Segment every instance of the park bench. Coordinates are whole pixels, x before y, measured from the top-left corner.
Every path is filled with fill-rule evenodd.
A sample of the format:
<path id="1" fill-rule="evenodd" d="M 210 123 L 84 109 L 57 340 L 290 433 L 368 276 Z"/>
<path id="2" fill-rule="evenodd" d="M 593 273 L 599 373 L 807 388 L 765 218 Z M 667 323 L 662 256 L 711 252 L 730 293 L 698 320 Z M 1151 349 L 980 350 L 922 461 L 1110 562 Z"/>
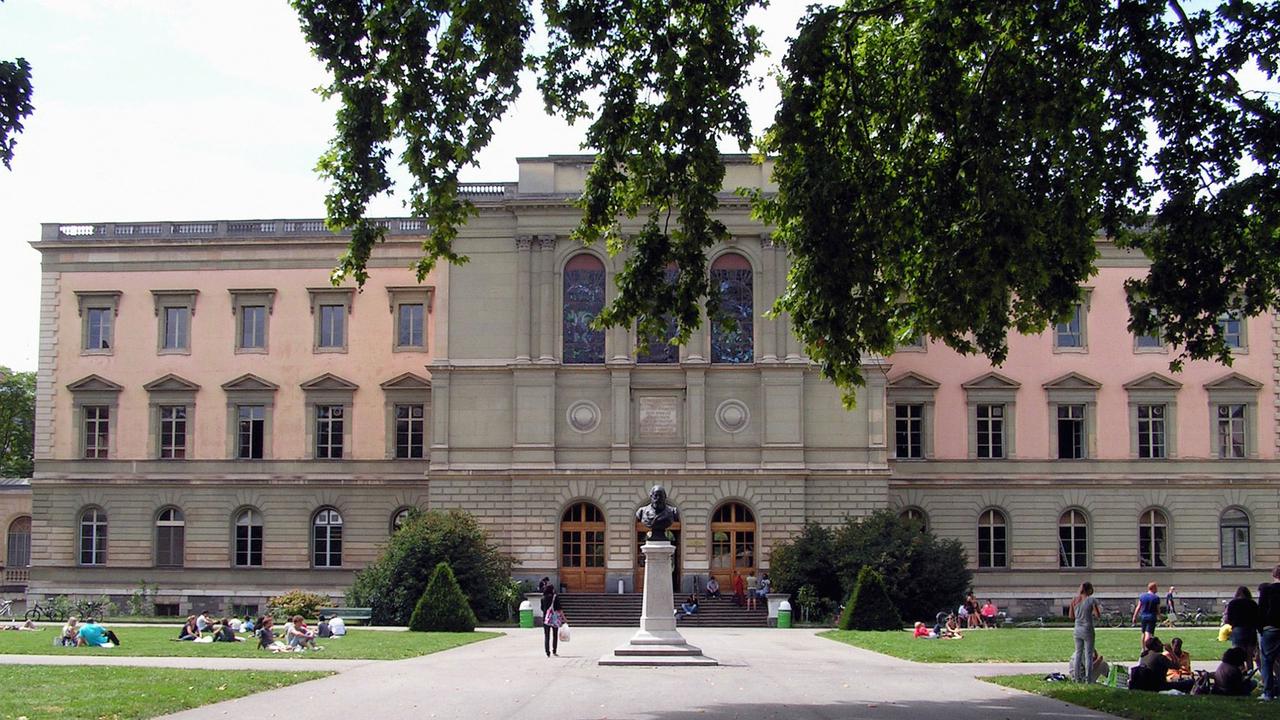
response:
<path id="1" fill-rule="evenodd" d="M 318 609 L 318 613 L 327 617 L 340 617 L 346 620 L 359 620 L 367 622 L 371 619 L 372 611 L 370 607 L 323 607 Z"/>

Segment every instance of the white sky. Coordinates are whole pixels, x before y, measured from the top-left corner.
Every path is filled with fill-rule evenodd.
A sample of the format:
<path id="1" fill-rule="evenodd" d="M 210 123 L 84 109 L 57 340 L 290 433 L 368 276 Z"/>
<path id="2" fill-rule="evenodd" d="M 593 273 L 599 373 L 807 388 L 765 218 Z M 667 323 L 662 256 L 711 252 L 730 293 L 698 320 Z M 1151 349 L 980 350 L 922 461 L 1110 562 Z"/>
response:
<path id="1" fill-rule="evenodd" d="M 39 238 L 41 222 L 108 222 L 323 217 L 325 186 L 312 169 L 331 136 L 333 109 L 312 92 L 327 76 L 304 42 L 296 15 L 284 0 L 109 0 L 9 0 L 0 3 L 0 59 L 24 57 L 33 65 L 34 111 L 18 141 L 12 172 L 0 168 L 0 309 L 0 364 L 19 370 L 37 369 L 39 254 L 27 244 Z M 467 181 L 506 181 L 516 179 L 516 157 L 578 152 L 583 129 L 545 116 L 535 85 L 526 81 L 524 91 L 476 166 L 463 175 Z M 774 0 L 773 7 L 758 16 L 775 63 L 807 1 Z M 771 84 L 751 103 L 757 132 L 766 125 L 777 99 Z M 404 215 L 400 201 L 384 198 L 370 209 L 376 215 Z"/>

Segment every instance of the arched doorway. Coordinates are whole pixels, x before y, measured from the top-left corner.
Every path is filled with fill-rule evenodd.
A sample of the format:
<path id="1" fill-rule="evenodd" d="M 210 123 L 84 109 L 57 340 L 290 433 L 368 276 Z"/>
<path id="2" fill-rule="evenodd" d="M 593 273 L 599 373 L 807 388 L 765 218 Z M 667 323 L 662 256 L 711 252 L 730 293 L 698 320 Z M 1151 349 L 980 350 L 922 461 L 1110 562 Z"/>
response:
<path id="1" fill-rule="evenodd" d="M 745 577 L 756 572 L 756 524 L 753 512 L 742 503 L 730 502 L 720 506 L 713 514 L 710 528 L 711 534 L 711 574 L 726 591 L 731 591 L 734 572 L 738 573 Z"/>
<path id="2" fill-rule="evenodd" d="M 560 582 L 571 592 L 603 592 L 605 588 L 605 574 L 606 568 L 605 549 L 606 527 L 604 514 L 596 505 L 586 502 L 580 502 L 569 506 L 563 513 L 560 525 L 560 557 L 559 572 Z"/>
<path id="3" fill-rule="evenodd" d="M 643 592 L 644 582 L 646 557 L 640 548 L 646 543 L 649 529 L 637 520 L 636 525 L 636 560 L 634 574 L 634 592 Z M 668 540 L 676 547 L 672 562 L 672 572 L 673 586 L 678 594 L 680 590 L 681 524 L 676 521 L 669 529 L 670 536 Z"/>

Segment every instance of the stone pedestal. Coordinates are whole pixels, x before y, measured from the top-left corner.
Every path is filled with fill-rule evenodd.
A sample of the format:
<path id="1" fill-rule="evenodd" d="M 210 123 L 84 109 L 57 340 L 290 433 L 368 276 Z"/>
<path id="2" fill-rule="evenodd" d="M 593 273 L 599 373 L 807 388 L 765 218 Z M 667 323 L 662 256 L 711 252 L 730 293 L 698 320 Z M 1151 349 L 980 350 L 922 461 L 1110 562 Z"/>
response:
<path id="1" fill-rule="evenodd" d="M 646 557 L 643 605 L 640 628 L 628 643 L 616 648 L 614 652 L 601 658 L 599 665 L 638 665 L 647 666 L 662 665 L 715 666 L 717 661 L 704 655 L 700 649 L 687 643 L 676 627 L 676 618 L 673 612 L 672 562 L 675 548 L 670 542 L 649 540 L 641 548 Z"/>

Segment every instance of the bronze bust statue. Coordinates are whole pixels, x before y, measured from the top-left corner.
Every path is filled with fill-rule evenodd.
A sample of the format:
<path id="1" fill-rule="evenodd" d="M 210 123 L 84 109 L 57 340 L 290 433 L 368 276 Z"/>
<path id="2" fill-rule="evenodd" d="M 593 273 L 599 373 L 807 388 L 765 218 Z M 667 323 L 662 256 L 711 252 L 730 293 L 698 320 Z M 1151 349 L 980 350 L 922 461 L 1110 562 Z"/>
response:
<path id="1" fill-rule="evenodd" d="M 650 503 L 636 511 L 636 519 L 650 529 L 647 536 L 649 540 L 666 538 L 666 533 L 672 524 L 679 521 L 679 512 L 676 507 L 667 503 L 667 493 L 661 485 L 655 485 L 650 492 Z"/>

